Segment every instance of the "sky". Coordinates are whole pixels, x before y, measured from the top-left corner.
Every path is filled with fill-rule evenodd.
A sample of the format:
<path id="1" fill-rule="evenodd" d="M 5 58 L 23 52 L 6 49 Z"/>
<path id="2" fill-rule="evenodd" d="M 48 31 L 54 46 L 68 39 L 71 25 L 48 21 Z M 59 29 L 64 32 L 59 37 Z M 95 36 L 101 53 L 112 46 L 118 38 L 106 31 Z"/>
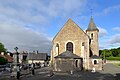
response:
<path id="1" fill-rule="evenodd" d="M 84 30 L 87 28 L 90 20 L 91 15 L 92 16 L 96 25 L 99 29 L 99 49 L 107 49 L 120 47 L 120 0 L 0 0 L 0 42 L 4 44 L 5 48 L 9 51 L 14 52 L 14 48 L 17 46 L 19 49 L 19 51 L 35 51 L 51 53 L 50 52 L 52 44 L 52 40 L 57 33 L 63 26 L 67 21 L 70 18 Z"/>

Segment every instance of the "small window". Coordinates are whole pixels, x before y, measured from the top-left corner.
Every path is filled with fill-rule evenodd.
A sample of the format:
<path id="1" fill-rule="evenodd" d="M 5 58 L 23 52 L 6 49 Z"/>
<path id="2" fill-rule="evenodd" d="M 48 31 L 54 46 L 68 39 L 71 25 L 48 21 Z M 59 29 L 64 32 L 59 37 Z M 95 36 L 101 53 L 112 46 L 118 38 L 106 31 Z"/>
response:
<path id="1" fill-rule="evenodd" d="M 59 44 L 56 44 L 56 47 L 59 47 Z"/>
<path id="2" fill-rule="evenodd" d="M 78 66 L 78 60 L 76 60 L 75 63 L 76 69 Z"/>
<path id="3" fill-rule="evenodd" d="M 93 32 L 91 35 L 91 40 L 93 40 Z"/>
<path id="4" fill-rule="evenodd" d="M 94 60 L 94 64 L 97 64 L 97 60 Z"/>
<path id="5" fill-rule="evenodd" d="M 82 42 L 82 46 L 86 45 L 85 44 L 85 42 Z"/>

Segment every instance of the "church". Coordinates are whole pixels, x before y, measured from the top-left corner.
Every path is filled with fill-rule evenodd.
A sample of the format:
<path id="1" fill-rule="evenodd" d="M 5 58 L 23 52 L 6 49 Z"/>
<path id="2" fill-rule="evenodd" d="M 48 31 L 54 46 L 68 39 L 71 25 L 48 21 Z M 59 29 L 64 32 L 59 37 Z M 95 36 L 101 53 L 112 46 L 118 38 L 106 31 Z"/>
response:
<path id="1" fill-rule="evenodd" d="M 51 67 L 52 67 L 54 71 L 79 71 L 84 69 L 87 70 L 92 70 L 94 68 L 96 70 L 102 70 L 102 60 L 99 56 L 98 40 L 98 36 L 99 30 L 96 26 L 92 17 L 91 16 L 90 21 L 88 25 L 88 27 L 85 32 L 71 19 L 68 20 L 57 34 L 53 39 L 52 43 L 51 58 Z"/>

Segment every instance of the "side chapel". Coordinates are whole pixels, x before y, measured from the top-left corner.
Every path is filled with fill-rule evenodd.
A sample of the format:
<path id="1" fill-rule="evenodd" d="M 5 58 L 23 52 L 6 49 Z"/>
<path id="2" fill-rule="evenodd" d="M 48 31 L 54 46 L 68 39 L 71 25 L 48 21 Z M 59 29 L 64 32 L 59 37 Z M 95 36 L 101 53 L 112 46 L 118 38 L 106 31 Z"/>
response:
<path id="1" fill-rule="evenodd" d="M 92 70 L 94 67 L 97 70 L 102 70 L 102 60 L 99 56 L 98 40 L 98 36 L 99 30 L 96 26 L 92 17 L 91 18 L 88 27 L 85 32 L 71 19 L 68 20 L 62 28 L 57 34 L 54 38 L 52 42 L 53 42 L 53 44 L 51 52 L 51 66 L 52 66 L 54 71 L 76 71 L 84 69 L 88 70 Z"/>

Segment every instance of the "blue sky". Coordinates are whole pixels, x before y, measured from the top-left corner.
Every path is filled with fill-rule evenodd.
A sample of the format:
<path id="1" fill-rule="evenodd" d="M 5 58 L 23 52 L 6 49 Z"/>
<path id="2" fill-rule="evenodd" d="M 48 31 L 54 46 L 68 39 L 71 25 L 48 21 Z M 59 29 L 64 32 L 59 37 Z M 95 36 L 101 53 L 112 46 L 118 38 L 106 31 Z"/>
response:
<path id="1" fill-rule="evenodd" d="M 51 42 L 53 38 L 57 33 L 63 26 L 70 17 L 75 23 L 77 23 L 84 31 L 88 26 L 88 25 L 91 15 L 92 15 L 93 18 L 95 23 L 99 29 L 100 30 L 99 35 L 99 49 L 108 49 L 113 48 L 120 47 L 120 0 L 0 0 L 0 42 L 2 42 L 8 50 L 8 51 L 14 51 L 14 47 L 18 46 L 20 51 L 27 50 L 31 51 L 35 50 L 39 50 L 41 52 L 50 52 L 51 47 L 52 43 Z M 93 9 L 92 14 L 91 13 L 91 9 Z"/>

